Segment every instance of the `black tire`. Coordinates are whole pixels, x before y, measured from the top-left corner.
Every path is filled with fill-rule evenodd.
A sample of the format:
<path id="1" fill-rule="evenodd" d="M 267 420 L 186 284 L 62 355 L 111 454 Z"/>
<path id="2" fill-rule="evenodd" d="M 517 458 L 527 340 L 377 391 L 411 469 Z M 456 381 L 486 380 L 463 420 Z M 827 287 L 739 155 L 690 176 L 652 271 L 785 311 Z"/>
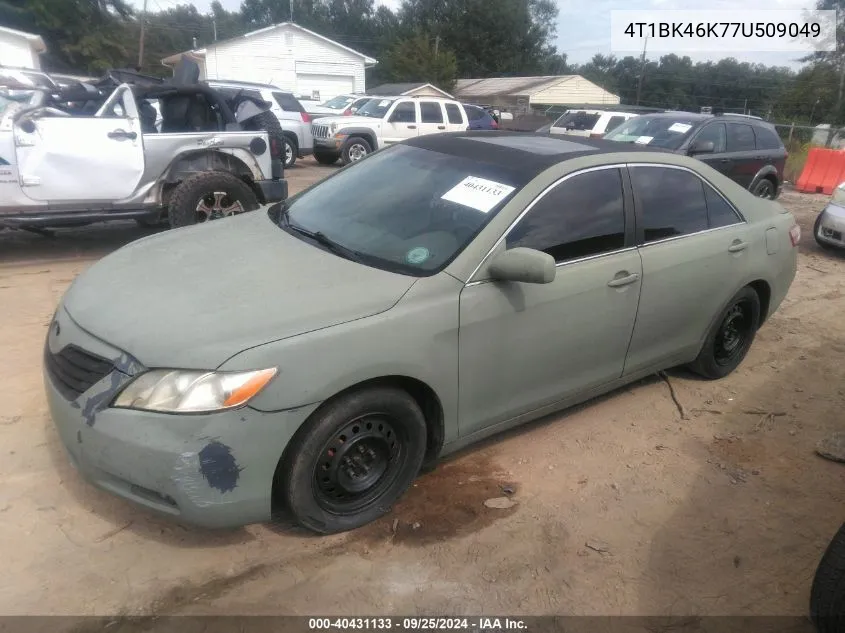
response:
<path id="1" fill-rule="evenodd" d="M 426 450 L 426 425 L 423 413 L 415 400 L 403 390 L 387 387 L 374 387 L 348 393 L 322 406 L 295 435 L 278 470 L 275 489 L 279 495 L 279 500 L 302 526 L 322 534 L 341 532 L 357 528 L 384 515 L 409 487 L 420 469 Z"/>
<path id="2" fill-rule="evenodd" d="M 813 231 L 813 235 L 816 242 L 822 249 L 827 250 L 834 250 L 837 248 L 835 246 L 824 241 L 819 238 L 820 225 L 822 218 L 822 213 L 820 212 L 817 217 L 814 223 Z"/>
<path id="3" fill-rule="evenodd" d="M 764 177 L 758 181 L 751 191 L 751 193 L 757 197 L 773 200 L 777 197 L 777 186 L 769 179 Z"/>
<path id="4" fill-rule="evenodd" d="M 265 111 L 247 120 L 243 125 L 244 130 L 251 131 L 263 131 L 267 132 L 270 145 L 270 149 L 271 157 L 281 159 L 287 166 L 285 151 L 285 144 L 290 142 L 284 133 L 278 118 L 270 111 Z M 295 148 L 293 154 L 294 158 L 290 165 L 292 165 L 296 158 L 296 153 Z"/>
<path id="5" fill-rule="evenodd" d="M 200 203 L 205 201 L 207 207 L 224 206 L 228 208 L 234 207 L 236 203 L 240 205 L 241 211 L 233 211 L 236 213 L 252 211 L 260 207 L 256 195 L 246 183 L 231 173 L 219 171 L 207 171 L 188 177 L 175 188 L 169 202 L 168 216 L 171 229 L 192 225 L 217 218 L 216 214 L 209 215 L 198 210 Z M 218 205 L 210 204 L 209 196 L 214 200 L 217 193 L 225 194 Z"/>
<path id="6" fill-rule="evenodd" d="M 342 148 L 341 153 L 341 159 L 343 166 L 362 159 L 372 152 L 372 148 L 369 142 L 361 136 L 354 136 L 347 139 Z"/>
<path id="7" fill-rule="evenodd" d="M 689 366 L 691 370 L 708 379 L 718 379 L 726 376 L 736 369 L 745 357 L 752 344 L 760 322 L 760 300 L 756 291 L 747 285 L 735 295 L 721 313 L 712 327 L 698 356 Z"/>
<path id="8" fill-rule="evenodd" d="M 335 153 L 321 152 L 315 152 L 314 155 L 315 159 L 319 164 L 326 165 L 332 165 L 336 163 L 339 157 L 339 155 Z"/>
<path id="9" fill-rule="evenodd" d="M 818 566 L 812 583 L 810 601 L 810 615 L 819 633 L 842 633 L 845 629 L 845 523 L 838 531 L 828 546 Z"/>

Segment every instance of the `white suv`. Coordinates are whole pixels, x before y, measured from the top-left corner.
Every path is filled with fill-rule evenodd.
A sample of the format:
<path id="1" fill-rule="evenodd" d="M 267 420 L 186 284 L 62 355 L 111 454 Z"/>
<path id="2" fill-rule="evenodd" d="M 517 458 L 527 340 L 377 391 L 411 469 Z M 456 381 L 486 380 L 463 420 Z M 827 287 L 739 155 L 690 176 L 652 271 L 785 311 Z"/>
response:
<path id="1" fill-rule="evenodd" d="M 272 104 L 271 112 L 276 116 L 282 129 L 285 161 L 284 165 L 286 169 L 292 167 L 298 157 L 301 158 L 313 154 L 313 141 L 311 133 L 311 117 L 292 93 L 283 91 L 276 86 L 245 82 L 217 80 L 210 80 L 205 83 L 227 96 L 231 93 L 238 92 L 248 97 L 259 98 Z"/>
<path id="2" fill-rule="evenodd" d="M 568 110 L 551 125 L 550 134 L 564 134 L 589 137 L 603 137 L 605 133 L 624 123 L 631 118 L 636 117 L 636 113 L 621 111 L 593 110 Z"/>
<path id="3" fill-rule="evenodd" d="M 358 110 L 355 116 L 326 117 L 317 119 L 311 126 L 314 140 L 314 157 L 322 164 L 334 164 L 339 157 L 344 165 L 359 160 L 374 151 L 385 146 L 422 135 L 447 132 L 465 131 L 468 126 L 468 118 L 462 105 L 455 100 L 430 97 L 373 97 Z"/>

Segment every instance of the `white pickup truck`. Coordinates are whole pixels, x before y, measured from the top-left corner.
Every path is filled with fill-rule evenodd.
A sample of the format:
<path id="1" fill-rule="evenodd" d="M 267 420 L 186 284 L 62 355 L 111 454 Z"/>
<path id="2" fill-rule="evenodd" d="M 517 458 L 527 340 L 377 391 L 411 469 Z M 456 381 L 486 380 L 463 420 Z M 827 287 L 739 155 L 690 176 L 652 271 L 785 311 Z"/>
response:
<path id="1" fill-rule="evenodd" d="M 340 158 L 344 165 L 359 160 L 374 151 L 385 146 L 422 135 L 447 132 L 467 131 L 469 123 L 465 110 L 459 102 L 449 99 L 430 97 L 375 97 L 358 110 L 355 116 L 320 117 L 312 125 L 315 159 L 322 164 L 333 164 Z"/>

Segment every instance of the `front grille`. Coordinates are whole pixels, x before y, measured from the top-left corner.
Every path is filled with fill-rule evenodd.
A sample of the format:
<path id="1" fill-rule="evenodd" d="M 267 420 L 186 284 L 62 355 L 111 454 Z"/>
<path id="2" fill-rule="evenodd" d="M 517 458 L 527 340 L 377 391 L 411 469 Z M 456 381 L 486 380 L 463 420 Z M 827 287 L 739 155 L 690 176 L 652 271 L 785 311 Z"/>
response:
<path id="1" fill-rule="evenodd" d="M 68 345 L 56 354 L 50 352 L 49 347 L 45 347 L 45 365 L 54 385 L 64 397 L 70 400 L 74 400 L 113 370 L 112 362 L 84 350 L 74 345 Z"/>
<path id="2" fill-rule="evenodd" d="M 329 134 L 329 127 L 326 125 L 321 125 L 313 124 L 311 128 L 313 137 L 318 138 L 328 138 Z"/>
<path id="3" fill-rule="evenodd" d="M 842 242 L 842 232 L 833 230 L 823 227 L 822 228 L 822 235 L 825 237 L 836 240 Z"/>

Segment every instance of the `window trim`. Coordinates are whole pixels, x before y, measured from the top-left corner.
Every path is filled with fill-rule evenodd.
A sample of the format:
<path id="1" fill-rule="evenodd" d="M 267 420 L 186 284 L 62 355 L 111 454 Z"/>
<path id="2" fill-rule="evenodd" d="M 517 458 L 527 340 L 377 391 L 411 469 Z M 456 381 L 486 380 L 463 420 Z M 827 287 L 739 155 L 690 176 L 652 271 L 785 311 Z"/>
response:
<path id="1" fill-rule="evenodd" d="M 707 212 L 708 228 L 703 230 L 678 236 L 674 236 L 650 242 L 645 242 L 641 224 L 642 218 L 642 204 L 632 187 L 635 215 L 637 219 L 637 227 L 636 244 L 637 248 L 643 248 L 664 243 L 726 229 L 742 224 L 747 224 L 747 220 L 731 201 L 713 184 L 694 170 L 685 166 L 655 163 L 626 163 L 626 168 L 631 178 L 630 167 L 653 167 L 680 170 L 690 173 L 697 177 L 702 184 L 710 186 L 726 203 L 734 212 L 739 220 L 738 222 L 720 227 L 710 228 L 710 219 L 705 196 L 705 208 Z"/>
<path id="2" fill-rule="evenodd" d="M 497 251 L 510 233 L 529 212 L 551 191 L 564 182 L 578 175 L 596 171 L 612 169 L 619 170 L 623 191 L 623 210 L 625 221 L 625 244 L 623 248 L 567 261 L 554 263 L 556 268 L 595 259 L 606 257 L 624 252 L 636 250 L 637 246 L 635 241 L 637 221 L 635 211 L 633 192 L 625 163 L 609 164 L 585 168 L 566 174 L 548 185 L 530 202 L 526 206 L 510 224 L 482 258 L 465 282 L 464 287 L 468 287 L 492 282 L 492 279 L 472 280 L 477 274 L 493 253 Z"/>

